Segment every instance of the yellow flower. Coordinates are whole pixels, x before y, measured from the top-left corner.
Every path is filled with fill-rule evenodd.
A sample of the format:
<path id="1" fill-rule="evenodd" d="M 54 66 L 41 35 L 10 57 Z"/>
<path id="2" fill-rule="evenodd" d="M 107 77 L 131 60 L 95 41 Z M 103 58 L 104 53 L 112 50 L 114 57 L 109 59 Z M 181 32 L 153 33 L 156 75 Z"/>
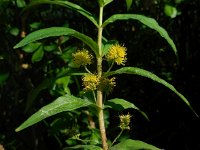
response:
<path id="1" fill-rule="evenodd" d="M 126 59 L 127 61 L 126 54 L 127 56 L 126 49 L 127 51 L 126 47 L 122 46 L 118 44 L 114 44 L 116 45 L 112 45 L 112 46 L 109 50 L 106 56 L 107 60 L 110 61 L 114 61 L 114 62 L 118 64 L 116 65 L 125 65 Z"/>
<path id="2" fill-rule="evenodd" d="M 93 74 L 85 74 L 85 75 L 82 79 L 83 81 L 84 91 L 91 91 L 96 90 L 99 83 L 99 77 L 97 75 Z"/>
<path id="3" fill-rule="evenodd" d="M 119 127 L 123 130 L 128 129 L 126 130 L 130 130 L 130 129 L 129 125 L 131 121 L 131 117 L 133 117 L 129 114 L 125 115 L 121 115 L 119 116 L 120 120 L 120 126 Z"/>
<path id="4" fill-rule="evenodd" d="M 75 53 L 72 54 L 75 66 L 76 65 L 78 66 L 76 67 L 85 66 L 92 63 L 93 56 L 90 54 L 89 55 L 89 51 L 85 49 L 81 50 L 79 50 Z"/>
<path id="5" fill-rule="evenodd" d="M 103 77 L 100 79 L 100 83 L 98 87 L 100 89 L 108 94 L 108 93 L 112 92 L 113 88 L 116 86 L 115 77 L 114 77 L 110 79 Z"/>

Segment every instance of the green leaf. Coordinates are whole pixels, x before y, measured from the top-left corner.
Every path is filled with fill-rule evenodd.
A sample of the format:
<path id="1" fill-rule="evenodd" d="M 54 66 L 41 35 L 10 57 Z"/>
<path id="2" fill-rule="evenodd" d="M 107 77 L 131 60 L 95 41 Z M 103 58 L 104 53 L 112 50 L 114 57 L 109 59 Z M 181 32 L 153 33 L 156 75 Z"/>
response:
<path id="1" fill-rule="evenodd" d="M 63 27 L 51 27 L 49 28 L 41 29 L 31 33 L 28 35 L 16 45 L 14 47 L 15 49 L 21 47 L 22 47 L 32 42 L 46 38 L 51 37 L 57 36 L 68 35 L 76 38 L 79 39 L 89 46 L 95 53 L 97 56 L 98 54 L 98 46 L 95 41 L 91 40 L 93 39 L 79 32 L 69 28 Z"/>
<path id="2" fill-rule="evenodd" d="M 17 36 L 19 33 L 19 29 L 15 27 L 13 28 L 11 28 L 9 32 L 10 32 L 10 34 L 14 35 L 12 36 Z"/>
<path id="3" fill-rule="evenodd" d="M 17 0 L 15 1 L 16 3 L 18 8 L 21 8 L 26 6 L 26 4 L 24 0 Z"/>
<path id="4" fill-rule="evenodd" d="M 4 83 L 8 78 L 9 77 L 9 73 L 8 72 L 6 73 L 0 73 L 0 85 Z"/>
<path id="5" fill-rule="evenodd" d="M 99 144 L 100 146 L 101 142 L 101 138 L 99 130 L 95 129 L 97 130 L 92 130 L 92 132 L 90 138 L 90 144 L 93 145 L 98 145 Z M 104 113 L 105 118 L 104 116 L 105 121 L 105 123 L 107 119 Z M 81 135 L 82 135 L 82 134 L 81 133 Z"/>
<path id="6" fill-rule="evenodd" d="M 120 111 L 125 109 L 129 109 L 130 108 L 138 110 L 147 120 L 149 120 L 147 115 L 136 106 L 134 104 L 123 99 L 116 98 L 114 99 L 109 100 L 105 103 L 105 107 L 109 107 L 116 110 Z"/>
<path id="7" fill-rule="evenodd" d="M 29 25 L 32 30 L 35 30 L 41 28 L 42 23 L 40 22 L 34 22 L 30 24 Z"/>
<path id="8" fill-rule="evenodd" d="M 152 79 L 152 80 L 157 82 L 165 86 L 171 90 L 181 98 L 188 106 L 195 114 L 197 116 L 198 116 L 192 107 L 187 99 L 180 93 L 175 89 L 173 85 L 170 84 L 164 80 L 160 78 L 154 74 L 146 70 L 135 67 L 124 67 L 115 71 L 112 71 L 104 74 L 106 75 L 104 76 L 108 76 L 116 74 L 133 74 L 138 75 Z"/>
<path id="9" fill-rule="evenodd" d="M 67 111 L 71 111 L 79 108 L 88 106 L 92 104 L 92 103 L 87 100 L 82 99 L 71 95 L 67 95 L 57 98 L 56 100 L 49 104 L 43 107 L 38 111 L 31 116 L 15 130 L 17 132 L 22 130 L 37 123 L 42 120 L 46 118 L 62 112 Z"/>
<path id="10" fill-rule="evenodd" d="M 71 81 L 71 77 L 69 76 L 63 76 L 65 77 L 58 78 L 55 82 L 53 90 L 60 93 L 62 95 L 68 94 L 71 95 L 70 88 L 68 86 Z"/>
<path id="11" fill-rule="evenodd" d="M 176 8 L 176 7 L 171 6 L 166 4 L 164 7 L 164 11 L 166 16 L 173 18 L 175 18 L 177 16 L 178 12 Z"/>
<path id="12" fill-rule="evenodd" d="M 133 0 L 126 0 L 127 10 L 128 11 L 131 7 Z"/>
<path id="13" fill-rule="evenodd" d="M 89 12 L 84 9 L 80 6 L 71 2 L 67 1 L 61 1 L 57 0 L 59 1 L 42 0 L 35 0 L 37 1 L 33 1 L 24 9 L 23 13 L 24 12 L 30 9 L 30 7 L 32 11 L 32 7 L 43 4 L 51 4 L 63 6 L 76 11 L 87 18 L 88 19 L 97 27 L 98 27 L 98 24 L 94 16 Z"/>
<path id="14" fill-rule="evenodd" d="M 154 146 L 144 142 L 143 141 L 135 140 L 128 139 L 128 140 L 123 141 L 118 144 L 117 144 L 110 148 L 110 150 L 159 150 L 161 149 Z"/>
<path id="15" fill-rule="evenodd" d="M 55 44 L 50 44 L 52 45 L 48 45 L 44 46 L 44 50 L 48 52 L 50 52 L 57 49 L 57 45 Z"/>
<path id="16" fill-rule="evenodd" d="M 104 7 L 108 4 L 112 2 L 114 0 L 98 0 L 99 4 L 102 8 L 103 5 Z"/>
<path id="17" fill-rule="evenodd" d="M 33 63 L 35 62 L 39 62 L 38 61 L 42 60 L 42 59 L 44 55 L 43 47 L 41 45 L 38 50 L 34 52 L 31 59 Z"/>
<path id="18" fill-rule="evenodd" d="M 104 150 L 102 148 L 94 145 L 78 145 L 71 147 L 67 147 L 62 150 L 68 150 L 77 149 L 81 150 L 80 149 L 95 150 Z"/>
<path id="19" fill-rule="evenodd" d="M 186 0 L 175 0 L 175 3 L 178 4 Z"/>
<path id="20" fill-rule="evenodd" d="M 33 42 L 35 43 L 30 43 L 23 47 L 22 50 L 28 53 L 32 53 L 33 52 L 39 48 L 40 45 L 41 47 L 41 43 L 37 42 Z"/>
<path id="21" fill-rule="evenodd" d="M 175 45 L 173 41 L 169 36 L 167 32 L 163 27 L 159 26 L 159 25 L 155 19 L 141 15 L 137 14 L 116 14 L 112 16 L 105 21 L 102 26 L 105 27 L 105 26 L 118 20 L 127 20 L 132 19 L 137 20 L 144 24 L 150 28 L 156 30 L 162 37 L 166 39 L 166 40 L 172 48 L 175 54 L 177 55 L 177 50 Z"/>

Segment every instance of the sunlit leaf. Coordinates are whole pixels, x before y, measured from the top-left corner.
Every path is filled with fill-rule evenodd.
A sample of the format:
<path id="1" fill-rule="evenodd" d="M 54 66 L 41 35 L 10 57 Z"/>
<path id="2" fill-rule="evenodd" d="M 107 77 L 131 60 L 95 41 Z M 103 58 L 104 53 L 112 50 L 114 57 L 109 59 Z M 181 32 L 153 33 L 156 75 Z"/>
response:
<path id="1" fill-rule="evenodd" d="M 166 39 L 166 40 L 172 48 L 175 54 L 177 55 L 177 50 L 175 45 L 173 41 L 169 36 L 166 30 L 158 24 L 156 20 L 152 18 L 144 16 L 145 15 L 133 14 L 116 14 L 112 16 L 105 21 L 102 26 L 104 27 L 111 23 L 112 23 L 118 20 L 128 20 L 130 19 L 137 20 L 144 24 L 150 28 L 156 30 L 162 37 Z"/>
<path id="2" fill-rule="evenodd" d="M 13 47 L 16 48 L 22 47 L 32 42 L 46 38 L 51 37 L 57 36 L 68 35 L 76 38 L 79 39 L 89 46 L 95 53 L 97 56 L 98 54 L 98 46 L 95 41 L 91 40 L 93 39 L 75 30 L 69 28 L 63 27 L 51 27 L 49 28 L 41 29 L 33 32 L 28 35 L 16 45 Z"/>
<path id="3" fill-rule="evenodd" d="M 152 80 L 157 82 L 165 86 L 171 90 L 181 98 L 181 100 L 183 100 L 187 105 L 196 115 L 197 116 L 198 116 L 192 107 L 187 99 L 180 93 L 175 89 L 173 85 L 170 84 L 164 80 L 160 78 L 154 74 L 146 70 L 134 67 L 124 67 L 115 71 L 112 71 L 104 74 L 107 76 L 108 76 L 116 74 L 131 74 L 138 75 L 152 79 Z"/>
<path id="4" fill-rule="evenodd" d="M 166 4 L 164 8 L 164 12 L 166 16 L 173 18 L 175 18 L 177 16 L 178 12 L 176 8 L 176 7 L 171 6 Z"/>
<path id="5" fill-rule="evenodd" d="M 80 6 L 74 3 L 67 1 L 62 1 L 56 0 L 58 1 L 42 0 L 35 0 L 37 1 L 33 1 L 23 10 L 25 11 L 34 9 L 33 8 L 33 7 L 38 5 L 45 4 L 51 4 L 63 6 L 76 11 L 87 18 L 88 19 L 97 27 L 98 27 L 97 21 L 96 20 L 94 16 L 89 12 L 84 9 Z"/>
<path id="6" fill-rule="evenodd" d="M 135 109 L 141 113 L 147 120 L 149 120 L 147 115 L 136 106 L 134 104 L 123 99 L 116 98 L 114 99 L 109 100 L 105 103 L 105 107 L 112 108 L 112 109 L 120 111 L 126 109 L 131 109 L 129 108 Z"/>
<path id="7" fill-rule="evenodd" d="M 143 141 L 135 140 L 128 139 L 128 140 L 123 141 L 118 144 L 117 144 L 110 148 L 110 150 L 159 150 L 161 149 L 154 146 L 144 142 Z"/>
<path id="8" fill-rule="evenodd" d="M 17 132 L 35 124 L 46 118 L 62 112 L 67 111 L 71 111 L 79 108 L 88 106 L 92 104 L 92 103 L 87 100 L 75 97 L 75 96 L 70 95 L 66 95 L 58 98 L 56 100 L 49 104 L 43 107 L 38 111 L 31 116 L 23 123 L 16 129 L 16 133 Z"/>

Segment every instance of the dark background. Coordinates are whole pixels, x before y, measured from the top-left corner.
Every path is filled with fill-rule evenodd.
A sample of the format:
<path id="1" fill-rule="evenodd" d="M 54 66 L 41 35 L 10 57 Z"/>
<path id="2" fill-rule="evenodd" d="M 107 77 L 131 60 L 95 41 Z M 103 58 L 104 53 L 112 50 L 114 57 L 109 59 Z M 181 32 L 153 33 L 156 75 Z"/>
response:
<path id="1" fill-rule="evenodd" d="M 139 13 L 156 19 L 161 26 L 165 28 L 176 45 L 178 52 L 178 56 L 176 57 L 167 42 L 154 31 L 144 27 L 139 23 L 135 21 L 116 22 L 105 29 L 104 34 L 106 38 L 118 40 L 120 43 L 124 43 L 128 50 L 128 61 L 125 66 L 136 66 L 151 71 L 171 84 L 189 100 L 196 113 L 200 114 L 199 96 L 200 92 L 199 56 L 200 30 L 199 26 L 200 18 L 200 0 L 184 0 L 178 3 L 174 0 L 156 0 L 142 0 L 140 1 L 134 1 L 132 6 L 128 13 Z M 42 67 L 45 65 L 45 60 L 53 56 L 46 56 L 41 62 L 31 64 L 30 55 L 23 53 L 24 57 L 20 58 L 21 54 L 21 50 L 14 50 L 13 46 L 21 40 L 20 33 L 15 36 L 10 33 L 10 30 L 15 27 L 28 33 L 32 30 L 30 26 L 31 22 L 41 22 L 40 28 L 55 26 L 61 26 L 67 22 L 71 28 L 75 29 L 93 37 L 97 36 L 93 25 L 80 15 L 63 7 L 53 6 L 55 7 L 43 5 L 30 12 L 24 23 L 21 13 L 23 7 L 19 7 L 14 0 L 5 1 L 1 0 L 0 4 L 0 73 L 8 73 L 9 75 L 6 81 L 0 85 L 0 144 L 4 145 L 6 150 L 34 150 L 59 149 L 56 141 L 53 136 L 48 136 L 48 130 L 44 123 L 40 123 L 18 133 L 14 132 L 15 128 L 34 112 L 45 104 L 42 100 L 38 101 L 28 113 L 24 113 L 27 94 L 29 92 L 44 79 L 44 71 Z M 145 120 L 138 112 L 131 110 L 127 110 L 123 112 L 111 112 L 109 129 L 115 129 L 118 121 L 118 115 L 122 113 L 131 113 L 132 117 L 131 129 L 129 133 L 131 138 L 141 140 L 167 150 L 200 150 L 200 143 L 199 139 L 200 131 L 200 121 L 195 115 L 179 97 L 165 87 L 150 80 L 139 76 L 123 75 L 117 77 L 117 85 L 114 91 L 110 97 L 118 97 L 126 99 L 134 103 L 149 116 L 150 121 Z M 125 2 L 117 0 L 105 8 L 105 18 L 115 13 L 127 13 Z M 75 1 L 91 12 L 98 16 L 98 7 L 95 2 Z M 166 3 L 176 7 L 180 14 L 173 18 L 166 16 L 163 9 Z M 47 91 L 43 91 L 38 98 L 42 99 L 47 97 L 52 98 Z M 20 66 L 25 62 L 30 63 L 32 68 L 24 69 Z M 116 134 L 108 130 L 108 135 L 113 138 Z M 57 61 L 56 67 L 62 66 L 63 62 Z"/>

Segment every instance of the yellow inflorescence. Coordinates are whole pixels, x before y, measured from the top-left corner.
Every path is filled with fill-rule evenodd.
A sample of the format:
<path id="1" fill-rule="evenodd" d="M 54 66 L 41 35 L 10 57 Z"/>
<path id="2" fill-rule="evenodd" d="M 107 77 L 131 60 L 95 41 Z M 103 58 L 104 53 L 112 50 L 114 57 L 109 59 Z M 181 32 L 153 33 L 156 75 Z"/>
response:
<path id="1" fill-rule="evenodd" d="M 112 92 L 113 88 L 116 86 L 115 77 L 114 77 L 110 79 L 102 77 L 100 80 L 100 83 L 98 87 L 103 91 L 107 92 L 108 93 Z"/>
<path id="2" fill-rule="evenodd" d="M 84 88 L 84 91 L 91 91 L 99 89 L 107 93 L 113 92 L 112 91 L 115 86 L 116 86 L 115 77 L 114 77 L 110 79 L 103 77 L 99 78 L 97 75 L 88 73 L 89 74 L 85 74 L 82 79 Z"/>
<path id="3" fill-rule="evenodd" d="M 75 66 L 76 65 L 78 66 L 76 67 L 85 66 L 92 63 L 93 56 L 90 54 L 89 55 L 89 51 L 85 49 L 81 50 L 79 50 L 75 53 L 72 54 Z"/>
<path id="4" fill-rule="evenodd" d="M 97 75 L 93 74 L 85 74 L 85 75 L 82 79 L 83 81 L 84 91 L 91 91 L 96 90 L 98 85 L 99 85 L 99 77 Z"/>
<path id="5" fill-rule="evenodd" d="M 112 46 L 109 50 L 106 56 L 107 60 L 110 61 L 114 61 L 114 62 L 118 64 L 116 65 L 125 65 L 126 59 L 127 61 L 126 54 L 127 56 L 126 49 L 127 51 L 126 47 L 122 46 L 118 44 L 114 44 L 116 45 L 112 45 Z"/>
<path id="6" fill-rule="evenodd" d="M 119 127 L 123 130 L 128 129 L 126 130 L 130 130 L 130 129 L 129 125 L 131 121 L 131 115 L 129 114 L 125 115 L 121 115 L 119 116 L 120 120 L 120 126 Z"/>

